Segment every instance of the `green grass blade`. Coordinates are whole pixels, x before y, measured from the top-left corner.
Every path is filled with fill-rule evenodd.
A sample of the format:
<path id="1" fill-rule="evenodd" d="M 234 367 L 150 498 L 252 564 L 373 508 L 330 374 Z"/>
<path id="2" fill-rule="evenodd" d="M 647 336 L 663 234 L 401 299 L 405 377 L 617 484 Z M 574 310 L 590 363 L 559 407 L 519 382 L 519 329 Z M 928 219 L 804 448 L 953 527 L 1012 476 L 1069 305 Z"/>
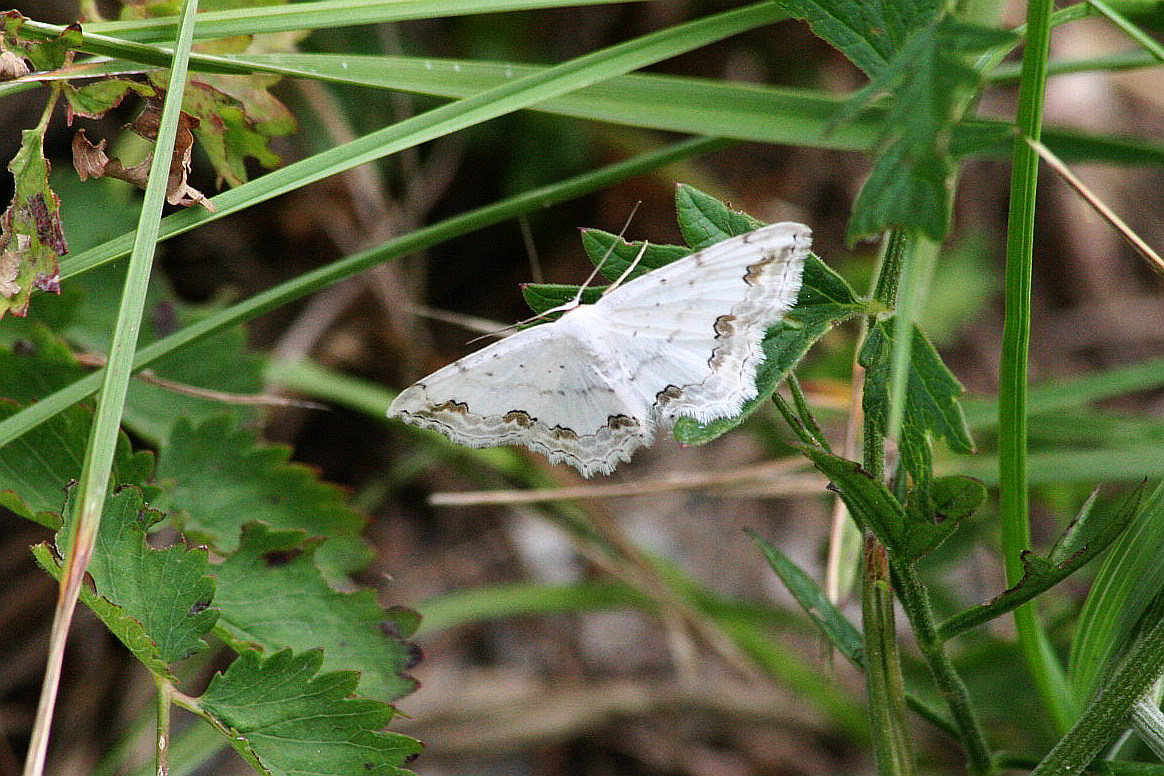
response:
<path id="1" fill-rule="evenodd" d="M 1005 314 L 1001 362 L 999 409 L 999 464 L 1001 535 L 1008 584 L 1015 584 L 1024 574 L 1019 552 L 1031 546 L 1027 465 L 1027 390 L 1031 313 L 1031 286 L 1038 156 L 1026 142 L 1014 144 L 1007 240 L 1007 256 L 1005 276 Z M 1067 730 L 1074 718 L 1073 706 L 1061 668 L 1043 630 L 1032 601 L 1014 611 L 1021 649 L 1041 697 L 1059 730 Z M 1018 127 L 1021 134 L 1036 140 L 1040 137 L 1053 4 L 1051 0 L 1032 0 L 1028 5 L 1027 35 L 1018 108 Z"/>
<path id="2" fill-rule="evenodd" d="M 1029 391 L 1027 407 L 1029 414 L 1034 414 L 1078 407 L 1085 404 L 1137 391 L 1152 389 L 1164 385 L 1164 358 L 1140 362 L 1085 376 L 1054 381 L 1035 387 Z M 965 410 L 967 422 L 973 429 L 984 429 L 992 427 L 997 421 L 997 402 L 981 399 L 965 400 Z"/>
<path id="3" fill-rule="evenodd" d="M 322 29 L 348 26 L 467 15 L 601 4 L 608 4 L 609 0 L 322 0 L 205 13 L 200 15 L 197 33 L 200 39 L 275 32 Z M 176 20 L 173 16 L 139 20 L 106 22 L 88 25 L 86 29 L 131 40 L 146 41 L 168 40 L 173 38 Z"/>
<path id="4" fill-rule="evenodd" d="M 1125 643 L 1128 629 L 1164 583 L 1164 484 L 1160 484 L 1149 496 L 1133 522 L 1107 554 L 1080 614 L 1069 660 L 1069 676 L 1076 701 L 1082 705 L 1089 700 L 1108 666 L 1115 650 Z"/>
<path id="5" fill-rule="evenodd" d="M 693 49 L 770 22 L 780 16 L 774 5 L 764 2 L 696 20 L 603 49 L 410 118 L 278 170 L 214 197 L 215 213 L 195 213 L 190 209 L 167 217 L 162 224 L 161 239 L 165 239 L 318 180 L 411 147 Z M 128 250 L 133 235 L 124 235 L 62 263 L 61 280 L 123 256 Z"/>
<path id="6" fill-rule="evenodd" d="M 165 202 L 177 132 L 198 0 L 185 0 L 181 20 L 181 32 L 175 53 L 173 68 L 161 116 L 150 170 L 108 359 L 101 383 L 101 390 L 77 488 L 78 496 L 73 512 L 73 529 L 61 576 L 61 589 L 54 615 L 51 643 L 37 716 L 34 724 L 25 773 L 38 776 L 43 770 L 67 634 L 94 546 L 107 496 L 128 385 L 131 375 L 162 208 Z"/>
<path id="7" fill-rule="evenodd" d="M 135 368 L 139 369 L 191 342 L 225 328 L 248 320 L 267 311 L 323 288 L 382 262 L 398 258 L 483 227 L 596 190 L 633 176 L 697 154 L 709 152 L 723 146 L 724 140 L 701 138 L 683 142 L 548 186 L 542 187 L 420 229 L 372 249 L 319 268 L 225 309 L 138 351 Z M 0 422 L 0 447 L 97 390 L 104 370 L 98 370 Z"/>

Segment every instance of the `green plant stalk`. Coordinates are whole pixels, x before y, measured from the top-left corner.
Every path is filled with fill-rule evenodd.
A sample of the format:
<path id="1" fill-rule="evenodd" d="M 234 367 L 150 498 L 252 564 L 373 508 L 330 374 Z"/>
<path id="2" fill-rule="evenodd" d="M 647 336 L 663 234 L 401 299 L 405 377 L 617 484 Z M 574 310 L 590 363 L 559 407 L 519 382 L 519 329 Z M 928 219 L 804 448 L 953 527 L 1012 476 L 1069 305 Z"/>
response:
<path id="1" fill-rule="evenodd" d="M 155 675 L 157 725 L 155 739 L 155 773 L 159 776 L 169 776 L 170 769 L 171 707 L 170 697 L 172 688 L 168 681 Z"/>
<path id="2" fill-rule="evenodd" d="M 938 636 L 928 598 L 914 567 L 907 565 L 903 568 L 893 568 L 898 595 L 910 621 L 930 671 L 951 713 L 958 737 L 966 750 L 970 771 L 975 774 L 984 774 L 990 770 L 990 754 L 966 688 L 945 652 L 944 646 Z M 900 285 L 906 252 L 911 246 L 909 235 L 902 230 L 893 230 L 888 233 L 880 260 L 872 296 L 887 307 L 894 308 Z M 873 476 L 881 480 L 884 476 L 884 439 L 867 416 L 863 419 L 864 447 L 864 468 Z M 870 571 L 867 567 L 864 572 L 867 577 Z"/>
<path id="3" fill-rule="evenodd" d="M 879 259 L 872 296 L 872 300 L 881 303 L 887 309 L 895 308 L 906 253 L 909 248 L 909 238 L 904 230 L 894 229 L 887 233 Z M 880 479 L 884 477 L 884 439 L 867 414 L 863 419 L 863 467 L 874 477 Z M 861 342 L 876 322 L 876 317 L 868 317 L 862 333 Z"/>
<path id="4" fill-rule="evenodd" d="M 194 341 L 250 319 L 340 281 L 383 262 L 405 256 L 478 229 L 603 188 L 625 179 L 688 157 L 717 150 L 731 143 L 717 138 L 695 138 L 553 184 L 536 189 L 414 231 L 369 250 L 345 258 L 314 270 L 259 293 L 153 343 L 137 352 L 134 369 L 138 370 Z M 100 387 L 105 372 L 103 367 L 0 422 L 0 447 L 93 393 Z"/>
<path id="5" fill-rule="evenodd" d="M 870 532 L 865 536 L 862 606 L 865 653 L 865 678 L 870 711 L 870 725 L 879 773 L 885 776 L 912 776 L 917 770 L 906 723 L 904 682 L 896 636 L 893 593 L 890 584 L 888 558 L 884 545 Z"/>
<path id="6" fill-rule="evenodd" d="M 920 317 L 935 261 L 940 248 L 939 244 L 919 233 L 907 235 L 904 266 L 900 280 L 900 285 L 893 323 L 893 344 L 890 380 L 890 410 L 885 437 L 893 444 L 898 443 L 903 422 L 913 339 L 912 335 L 914 322 Z"/>
<path id="7" fill-rule="evenodd" d="M 1072 726 L 1034 770 L 1030 776 L 1065 776 L 1081 773 L 1129 722 L 1135 705 L 1141 701 L 1164 672 L 1164 616 L 1158 618 L 1133 645 L 1109 680 Z"/>
<path id="8" fill-rule="evenodd" d="M 945 650 L 934 621 L 932 608 L 925 588 L 913 564 L 894 563 L 893 578 L 899 599 L 909 619 L 919 647 L 939 691 L 949 708 L 967 755 L 969 771 L 974 774 L 987 774 L 991 769 L 991 757 L 982 729 L 970 700 L 968 691 Z"/>
<path id="9" fill-rule="evenodd" d="M 1024 573 L 1019 552 L 1030 547 L 1027 445 L 1027 390 L 1031 311 L 1031 285 L 1038 155 L 1027 142 L 1014 143 L 1008 224 L 1005 278 L 1005 312 L 1000 375 L 999 410 L 999 466 L 1001 534 L 1008 584 L 1015 584 Z M 1075 715 L 1061 667 L 1050 647 L 1033 602 L 1014 610 L 1020 646 L 1041 698 L 1058 728 L 1065 731 Z M 1020 134 L 1036 140 L 1040 137 L 1053 4 L 1052 0 L 1029 1 L 1017 121 Z"/>
<path id="10" fill-rule="evenodd" d="M 49 735 L 69 627 L 92 552 L 106 498 L 128 385 L 131 375 L 162 208 L 164 204 L 180 114 L 198 0 L 185 0 L 167 96 L 164 104 L 142 208 L 97 407 L 77 489 L 79 495 L 73 512 L 74 528 L 62 571 L 59 595 L 53 621 L 50 648 L 40 700 L 24 770 L 25 776 L 42 776 Z"/>

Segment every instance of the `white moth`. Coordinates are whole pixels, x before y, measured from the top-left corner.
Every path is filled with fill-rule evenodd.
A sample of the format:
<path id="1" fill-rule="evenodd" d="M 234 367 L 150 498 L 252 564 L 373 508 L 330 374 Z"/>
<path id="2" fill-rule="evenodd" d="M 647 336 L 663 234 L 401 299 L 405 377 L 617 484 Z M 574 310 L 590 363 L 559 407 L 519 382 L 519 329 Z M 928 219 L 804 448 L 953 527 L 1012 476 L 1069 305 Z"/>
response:
<path id="1" fill-rule="evenodd" d="M 756 396 L 755 373 L 764 356 L 760 345 L 767 329 L 781 319 L 798 298 L 804 261 L 810 250 L 811 230 L 803 224 L 787 222 L 769 225 L 703 249 L 610 290 L 594 304 L 574 306 L 555 321 L 520 331 L 436 371 L 400 393 L 387 413 L 413 424 L 442 432 L 455 442 L 474 448 L 517 443 L 547 456 L 552 463 L 568 463 L 588 477 L 598 472 L 609 474 L 637 448 L 651 443 L 656 427 L 669 428 L 680 415 L 704 421 L 737 415 L 746 401 Z"/>

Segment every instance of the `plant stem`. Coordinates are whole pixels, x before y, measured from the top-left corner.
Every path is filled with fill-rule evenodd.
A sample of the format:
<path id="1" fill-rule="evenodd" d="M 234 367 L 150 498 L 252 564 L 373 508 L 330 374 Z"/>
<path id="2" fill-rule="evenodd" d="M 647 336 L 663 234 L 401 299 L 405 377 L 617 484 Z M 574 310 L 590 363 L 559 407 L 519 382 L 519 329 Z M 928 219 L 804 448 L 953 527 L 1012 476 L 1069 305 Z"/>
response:
<path id="1" fill-rule="evenodd" d="M 899 599 L 910 621 L 921 652 L 926 661 L 936 685 L 949 708 L 967 754 L 969 769 L 973 774 L 985 774 L 991 770 L 991 758 L 982 729 L 972 706 L 967 689 L 948 656 L 937 630 L 927 592 L 913 564 L 894 564 L 893 572 Z"/>
<path id="2" fill-rule="evenodd" d="M 1008 223 L 1005 280 L 1005 314 L 1000 373 L 999 414 L 999 456 L 1001 533 L 1008 583 L 1013 585 L 1023 575 L 1020 552 L 1030 547 L 1027 463 L 1027 389 L 1031 310 L 1031 284 L 1038 157 L 1031 145 L 1020 140 L 1014 144 Z M 1037 141 L 1040 137 L 1053 0 L 1031 0 L 1029 4 L 1017 119 L 1020 134 Z M 1060 665 L 1053 654 L 1032 603 L 1014 610 L 1021 648 L 1040 695 L 1060 730 L 1066 730 L 1074 716 Z"/>
<path id="3" fill-rule="evenodd" d="M 1141 702 L 1164 671 L 1164 618 L 1157 614 L 1156 619 L 1134 643 L 1108 681 L 1089 704 L 1070 730 L 1034 770 L 1030 776 L 1061 776 L 1081 773 L 1113 738 L 1127 725 L 1136 705 Z"/>
<path id="4" fill-rule="evenodd" d="M 865 537 L 862 607 L 865 650 L 865 677 L 870 710 L 870 725 L 879 772 L 886 775 L 913 776 L 917 771 L 905 719 L 905 690 L 897 641 L 888 555 L 885 547 L 871 531 Z"/>

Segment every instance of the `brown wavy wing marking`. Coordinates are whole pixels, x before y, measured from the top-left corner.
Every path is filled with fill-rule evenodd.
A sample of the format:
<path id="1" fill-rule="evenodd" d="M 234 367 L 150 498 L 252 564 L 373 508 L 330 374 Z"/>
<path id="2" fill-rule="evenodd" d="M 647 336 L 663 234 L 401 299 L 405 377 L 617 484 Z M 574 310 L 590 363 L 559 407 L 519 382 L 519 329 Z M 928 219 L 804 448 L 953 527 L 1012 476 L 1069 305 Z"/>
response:
<path id="1" fill-rule="evenodd" d="M 415 425 L 442 432 L 456 443 L 472 447 L 484 447 L 511 444 L 519 444 L 544 455 L 553 463 L 566 463 L 573 466 L 588 478 L 597 473 L 611 473 L 620 462 L 629 461 L 633 451 L 651 442 L 653 430 L 649 422 L 623 414 L 609 416 L 604 424 L 589 434 L 559 425 L 551 426 L 522 410 L 512 410 L 502 415 L 479 415 L 465 402 L 449 400 L 440 404 L 414 410 L 402 410 L 401 414 Z"/>

